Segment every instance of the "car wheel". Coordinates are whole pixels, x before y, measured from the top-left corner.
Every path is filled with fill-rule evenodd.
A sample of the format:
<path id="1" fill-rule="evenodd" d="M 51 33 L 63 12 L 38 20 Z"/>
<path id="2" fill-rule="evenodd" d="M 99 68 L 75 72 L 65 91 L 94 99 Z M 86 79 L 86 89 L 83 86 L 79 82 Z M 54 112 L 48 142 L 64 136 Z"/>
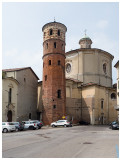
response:
<path id="1" fill-rule="evenodd" d="M 64 126 L 65 127 L 67 127 L 66 123 Z"/>
<path id="2" fill-rule="evenodd" d="M 56 125 L 52 125 L 53 129 L 55 126 Z"/>
<path id="3" fill-rule="evenodd" d="M 4 133 L 7 133 L 8 131 L 7 127 L 6 129 L 5 127 L 3 130 Z"/>
<path id="4" fill-rule="evenodd" d="M 30 131 L 31 130 L 34 130 L 34 127 L 33 126 L 29 126 Z"/>

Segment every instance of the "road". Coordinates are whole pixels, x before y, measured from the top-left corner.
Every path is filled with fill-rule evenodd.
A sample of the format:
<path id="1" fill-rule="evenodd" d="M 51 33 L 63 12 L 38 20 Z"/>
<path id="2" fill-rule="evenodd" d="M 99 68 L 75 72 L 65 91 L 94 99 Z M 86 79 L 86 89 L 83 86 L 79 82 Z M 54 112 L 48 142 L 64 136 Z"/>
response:
<path id="1" fill-rule="evenodd" d="M 109 126 L 93 126 L 89 125 L 91 126 L 76 126 L 64 128 L 63 127 L 59 128 L 47 128 L 45 127 L 39 130 L 31 130 L 18 132 L 6 133 L 2 133 L 2 157 L 5 158 L 117 158 L 117 152 L 119 144 L 119 131 L 117 130 L 112 130 L 107 127 Z"/>

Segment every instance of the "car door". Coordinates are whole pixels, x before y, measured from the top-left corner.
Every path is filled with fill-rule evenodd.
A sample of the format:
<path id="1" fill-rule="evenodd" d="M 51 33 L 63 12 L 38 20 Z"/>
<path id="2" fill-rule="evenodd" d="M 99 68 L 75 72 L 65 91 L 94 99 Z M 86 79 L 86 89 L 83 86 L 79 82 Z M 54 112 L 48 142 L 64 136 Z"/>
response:
<path id="1" fill-rule="evenodd" d="M 61 124 L 61 122 L 60 121 L 56 121 L 56 126 L 60 126 Z"/>

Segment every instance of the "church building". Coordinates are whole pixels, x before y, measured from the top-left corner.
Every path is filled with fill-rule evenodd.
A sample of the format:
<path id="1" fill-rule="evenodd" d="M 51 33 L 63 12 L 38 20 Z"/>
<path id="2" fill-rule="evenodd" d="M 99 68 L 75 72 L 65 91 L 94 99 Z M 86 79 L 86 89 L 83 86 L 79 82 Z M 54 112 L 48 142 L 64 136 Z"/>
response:
<path id="1" fill-rule="evenodd" d="M 43 29 L 43 81 L 39 82 L 38 89 L 38 112 L 42 115 L 41 117 L 45 124 L 50 124 L 50 123 L 59 119 L 66 119 L 71 120 L 74 124 L 82 121 L 86 122 L 90 124 L 108 124 L 113 121 L 117 119 L 117 114 L 114 108 L 116 104 L 116 88 L 113 88 L 112 79 L 112 61 L 114 57 L 109 53 L 100 49 L 95 48 L 91 48 L 92 40 L 86 35 L 82 38 L 79 41 L 80 48 L 75 50 L 70 51 L 65 53 L 65 33 L 67 30 L 66 26 L 60 23 L 54 21 L 44 25 Z"/>

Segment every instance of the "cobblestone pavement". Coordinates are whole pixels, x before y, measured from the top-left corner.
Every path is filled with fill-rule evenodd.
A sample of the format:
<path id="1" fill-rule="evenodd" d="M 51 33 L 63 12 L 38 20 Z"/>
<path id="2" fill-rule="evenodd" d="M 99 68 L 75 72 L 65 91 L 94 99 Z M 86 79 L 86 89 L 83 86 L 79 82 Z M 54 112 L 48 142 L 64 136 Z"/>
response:
<path id="1" fill-rule="evenodd" d="M 118 154 L 119 138 L 119 131 L 117 130 L 112 130 L 107 126 L 94 126 L 88 125 L 90 126 L 76 126 L 64 128 L 63 127 L 57 128 L 53 128 L 45 126 L 42 129 L 38 130 L 31 130 L 18 132 L 6 133 L 2 133 L 2 157 L 5 158 L 117 158 Z"/>

